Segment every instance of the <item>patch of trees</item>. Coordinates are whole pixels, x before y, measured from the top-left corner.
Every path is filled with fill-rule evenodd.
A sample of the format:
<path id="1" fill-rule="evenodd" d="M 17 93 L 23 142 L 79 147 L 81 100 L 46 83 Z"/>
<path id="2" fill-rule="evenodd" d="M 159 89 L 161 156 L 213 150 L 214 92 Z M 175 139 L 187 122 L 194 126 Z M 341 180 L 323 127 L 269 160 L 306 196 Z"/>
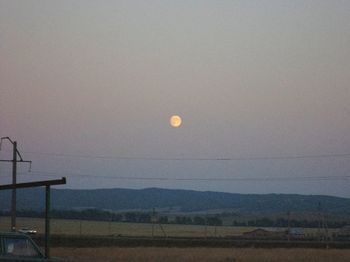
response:
<path id="1" fill-rule="evenodd" d="M 51 218 L 62 219 L 91 220 L 100 221 L 128 222 L 137 223 L 152 223 L 152 212 L 132 212 L 116 213 L 108 211 L 96 209 L 85 209 L 81 210 L 51 210 Z M 222 218 L 227 218 L 228 216 L 220 214 L 208 216 L 204 215 L 190 216 L 178 215 L 174 217 L 170 217 L 163 215 L 156 216 L 154 222 L 158 223 L 167 224 L 197 225 L 222 226 L 223 222 Z M 274 219 L 264 217 L 244 221 L 240 220 L 234 220 L 232 223 L 233 226 L 270 227 L 288 227 L 288 219 L 282 217 Z M 320 220 L 291 219 L 289 222 L 291 227 L 314 228 L 318 228 L 321 224 Z M 45 218 L 45 212 L 30 210 L 17 210 L 17 217 L 34 217 Z M 350 223 L 347 221 L 341 221 L 331 220 L 327 222 L 328 228 L 340 228 Z M 0 211 L 0 216 L 11 216 L 10 211 Z"/>
<path id="2" fill-rule="evenodd" d="M 84 220 L 107 221 L 121 221 L 123 216 L 121 214 L 95 209 L 86 209 L 82 210 L 52 210 L 50 213 L 51 218 L 62 219 L 71 219 Z M 27 217 L 44 218 L 46 213 L 40 211 L 30 210 L 18 210 L 16 213 L 18 217 Z M 10 210 L 6 212 L 0 212 L 0 216 L 11 216 Z"/>
<path id="3" fill-rule="evenodd" d="M 152 223 L 152 217 L 151 212 L 135 212 L 115 213 L 113 212 L 95 209 L 85 209 L 83 210 L 51 210 L 51 218 L 62 219 L 91 220 L 98 221 L 130 222 L 135 223 Z M 189 216 L 176 216 L 172 219 L 169 219 L 168 216 L 163 215 L 161 216 L 157 216 L 155 222 L 165 224 L 172 224 L 195 225 L 200 225 L 221 226 L 223 223 L 219 216 L 220 215 L 207 217 L 197 216 L 193 217 Z M 44 218 L 45 214 L 46 213 L 38 211 L 30 210 L 21 210 L 17 211 L 17 217 L 35 217 Z M 9 211 L 5 212 L 0 212 L 0 216 L 9 216 L 11 215 Z"/>
<path id="4" fill-rule="evenodd" d="M 223 221 L 222 220 L 219 216 L 208 217 L 194 216 L 196 217 L 184 216 L 176 216 L 175 219 L 174 223 L 177 224 L 196 225 L 202 225 L 217 226 L 221 226 L 223 225 Z"/>
<path id="5" fill-rule="evenodd" d="M 274 220 L 269 218 L 264 217 L 262 218 L 258 218 L 253 220 L 243 221 L 238 221 L 234 220 L 232 224 L 234 226 L 242 226 L 263 227 L 288 227 L 288 219 L 284 218 L 278 218 Z M 301 220 L 291 219 L 289 223 L 290 223 L 290 227 L 312 228 L 317 228 L 321 226 L 321 221 L 317 220 L 304 220 L 306 219 Z M 340 228 L 348 224 L 348 222 L 344 221 L 327 221 L 327 224 L 328 228 Z"/>
<path id="6" fill-rule="evenodd" d="M 151 221 L 151 215 L 147 213 L 139 212 L 126 212 L 128 213 L 124 213 L 122 217 L 122 220 L 118 220 L 121 221 L 137 223 L 150 223 Z"/>

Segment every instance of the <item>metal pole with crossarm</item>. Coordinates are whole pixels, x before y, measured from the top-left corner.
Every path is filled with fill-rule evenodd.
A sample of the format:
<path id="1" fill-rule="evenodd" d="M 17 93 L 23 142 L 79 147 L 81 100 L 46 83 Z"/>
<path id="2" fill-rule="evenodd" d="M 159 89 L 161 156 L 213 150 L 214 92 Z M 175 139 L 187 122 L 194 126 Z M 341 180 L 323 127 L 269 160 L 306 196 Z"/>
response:
<path id="1" fill-rule="evenodd" d="M 32 161 L 24 161 L 20 153 L 17 148 L 17 141 L 13 141 L 8 137 L 1 137 L 0 144 L 0 151 L 1 149 L 1 145 L 3 141 L 4 140 L 8 140 L 13 146 L 13 155 L 12 160 L 0 160 L 0 162 L 12 162 L 12 184 L 16 184 L 17 182 L 17 163 L 20 162 L 25 162 L 30 164 L 31 167 L 31 165 Z M 12 231 L 16 231 L 16 188 L 14 188 L 13 190 L 12 188 L 11 213 L 11 229 Z M 17 160 L 17 156 L 18 156 L 20 160 Z M 29 169 L 30 172 L 30 167 Z"/>

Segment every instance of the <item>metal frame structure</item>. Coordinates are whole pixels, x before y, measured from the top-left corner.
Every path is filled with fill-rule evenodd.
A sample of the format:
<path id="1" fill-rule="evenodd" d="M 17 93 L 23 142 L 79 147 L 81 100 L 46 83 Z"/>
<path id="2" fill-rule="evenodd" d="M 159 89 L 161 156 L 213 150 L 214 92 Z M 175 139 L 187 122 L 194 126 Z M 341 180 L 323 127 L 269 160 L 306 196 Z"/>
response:
<path id="1" fill-rule="evenodd" d="M 48 258 L 50 257 L 50 201 L 51 203 L 50 197 L 50 187 L 53 185 L 59 185 L 66 184 L 66 179 L 67 178 L 63 177 L 61 179 L 51 180 L 39 181 L 23 183 L 13 184 L 4 185 L 0 185 L 0 190 L 10 190 L 10 189 L 14 190 L 20 188 L 25 188 L 40 187 L 45 186 L 46 190 L 45 197 L 45 257 Z"/>

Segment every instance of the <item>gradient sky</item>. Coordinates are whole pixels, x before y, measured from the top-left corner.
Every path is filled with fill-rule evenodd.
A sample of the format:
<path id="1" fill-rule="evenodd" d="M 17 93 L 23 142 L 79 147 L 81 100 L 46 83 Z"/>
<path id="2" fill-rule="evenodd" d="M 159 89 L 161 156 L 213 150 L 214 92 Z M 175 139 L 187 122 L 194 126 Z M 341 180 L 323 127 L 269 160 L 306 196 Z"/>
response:
<path id="1" fill-rule="evenodd" d="M 157 187 L 249 193 L 286 193 L 325 194 L 350 197 L 350 178 L 335 179 L 335 177 L 350 175 L 350 157 L 299 158 L 295 159 L 253 159 L 222 161 L 195 159 L 202 158 L 249 158 L 341 154 L 350 154 L 350 1 L 297 1 L 245 1 L 86 1 L 29 1 L 0 0 L 0 136 L 8 136 L 17 141 L 24 158 L 33 161 L 33 173 L 27 173 L 27 166 L 21 164 L 19 168 L 19 181 L 45 180 L 67 176 L 68 182 L 67 188 L 95 188 L 118 187 L 134 188 Z M 1 183 L 10 183 L 10 164 L 0 163 Z M 170 127 L 169 118 L 174 113 L 183 117 L 183 125 L 179 128 Z M 11 158 L 11 148 L 9 142 L 4 142 L 0 159 Z M 211 180 L 171 180 L 175 178 L 208 178 Z M 133 178 L 163 178 L 166 180 L 150 180 L 126 179 Z M 326 176 L 326 180 L 299 178 Z M 227 178 L 243 178 L 239 181 L 219 181 Z"/>

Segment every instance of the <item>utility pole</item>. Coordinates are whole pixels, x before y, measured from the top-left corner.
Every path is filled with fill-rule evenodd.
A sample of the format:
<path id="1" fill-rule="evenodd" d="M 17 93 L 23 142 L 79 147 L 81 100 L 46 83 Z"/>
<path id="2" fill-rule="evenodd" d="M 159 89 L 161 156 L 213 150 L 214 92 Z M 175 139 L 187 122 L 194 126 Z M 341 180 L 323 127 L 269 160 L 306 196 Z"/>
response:
<path id="1" fill-rule="evenodd" d="M 290 211 L 288 211 L 287 214 L 288 219 L 288 223 L 287 236 L 289 242 L 290 240 Z"/>
<path id="2" fill-rule="evenodd" d="M 16 189 L 12 189 L 11 210 L 11 230 L 15 232 L 16 230 Z M 14 141 L 13 144 L 13 151 L 12 170 L 12 183 L 14 186 L 17 182 L 17 141 Z"/>
<path id="3" fill-rule="evenodd" d="M 156 218 L 156 212 L 154 207 L 152 210 L 151 220 L 152 226 L 152 238 L 154 238 L 154 233 Z"/>
<path id="4" fill-rule="evenodd" d="M 318 205 L 318 228 L 319 240 L 322 240 L 322 235 L 323 231 L 321 231 L 321 227 L 322 223 L 321 222 L 322 218 L 321 220 L 322 213 L 321 202 L 319 202 Z"/>
<path id="5" fill-rule="evenodd" d="M 157 222 L 162 232 L 164 237 L 167 237 L 167 235 L 162 225 L 161 224 L 161 223 L 158 218 L 158 213 L 157 213 L 155 208 L 153 208 L 152 211 L 151 219 L 152 227 L 152 238 L 154 238 L 155 224 Z"/>
<path id="6" fill-rule="evenodd" d="M 8 140 L 13 146 L 13 155 L 12 160 L 0 160 L 0 162 L 12 162 L 12 183 L 14 186 L 17 182 L 17 162 L 23 162 L 28 163 L 30 164 L 29 169 L 30 172 L 32 161 L 24 161 L 22 157 L 17 148 L 17 141 L 13 141 L 8 137 L 1 137 L 0 144 L 0 151 L 3 140 Z M 16 188 L 12 188 L 11 208 L 11 230 L 15 232 L 16 230 Z M 17 160 L 17 156 L 18 156 L 20 160 Z"/>
<path id="7" fill-rule="evenodd" d="M 205 239 L 207 239 L 207 235 L 208 235 L 207 231 L 208 223 L 208 215 L 206 212 L 205 221 Z"/>

